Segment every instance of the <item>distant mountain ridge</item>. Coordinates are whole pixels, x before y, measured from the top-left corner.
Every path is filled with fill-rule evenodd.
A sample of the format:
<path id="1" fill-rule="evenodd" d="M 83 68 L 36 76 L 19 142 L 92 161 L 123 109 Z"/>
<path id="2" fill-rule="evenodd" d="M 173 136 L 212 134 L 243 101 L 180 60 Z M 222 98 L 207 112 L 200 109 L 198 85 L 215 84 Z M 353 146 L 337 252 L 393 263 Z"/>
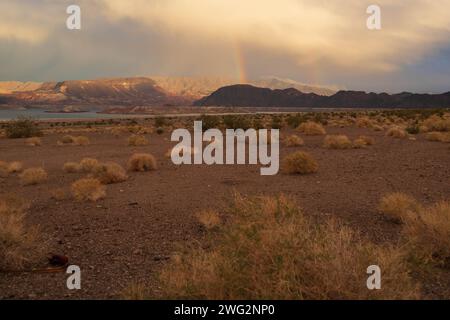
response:
<path id="1" fill-rule="evenodd" d="M 450 92 L 439 94 L 417 94 L 405 92 L 400 94 L 374 93 L 368 93 L 361 91 L 340 91 L 330 96 L 323 96 L 312 93 L 305 93 L 293 88 L 281 90 L 274 90 L 266 88 L 261 88 L 249 85 L 234 85 L 221 88 L 210 95 L 194 102 L 195 106 L 223 106 L 246 107 L 293 107 L 316 108 L 427 108 L 431 108 L 450 107 Z"/>
<path id="2" fill-rule="evenodd" d="M 0 103 L 4 104 L 29 105 L 47 105 L 70 104 L 93 105 L 114 105 L 137 106 L 141 105 L 156 106 L 175 105 L 179 106 L 186 105 L 191 105 L 194 101 L 210 94 L 222 87 L 235 84 L 234 80 L 221 77 L 170 77 L 154 76 L 152 77 L 138 77 L 86 80 L 73 80 L 57 82 L 0 82 Z M 325 87 L 305 85 L 292 80 L 287 80 L 271 77 L 253 81 L 262 87 L 275 88 L 288 88 L 292 86 L 307 91 L 326 94 L 334 92 Z"/>

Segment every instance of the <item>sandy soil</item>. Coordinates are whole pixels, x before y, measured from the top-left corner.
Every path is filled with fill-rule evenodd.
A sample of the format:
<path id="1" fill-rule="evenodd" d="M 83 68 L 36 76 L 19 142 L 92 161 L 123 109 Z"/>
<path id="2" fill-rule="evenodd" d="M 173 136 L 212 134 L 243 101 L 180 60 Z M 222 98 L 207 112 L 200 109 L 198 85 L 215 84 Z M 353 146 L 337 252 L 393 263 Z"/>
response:
<path id="1" fill-rule="evenodd" d="M 303 176 L 279 175 L 270 177 L 260 177 L 258 166 L 175 166 L 164 155 L 173 144 L 169 139 L 169 133 L 149 135 L 150 145 L 145 147 L 128 147 L 125 135 L 117 138 L 109 134 L 89 133 L 90 146 L 56 146 L 60 135 L 44 136 L 42 147 L 26 147 L 24 140 L 0 139 L 0 161 L 23 161 L 26 167 L 43 166 L 49 173 L 49 180 L 41 185 L 22 187 L 16 174 L 0 179 L 0 196 L 10 192 L 21 195 L 31 203 L 27 220 L 30 225 L 39 224 L 54 253 L 67 254 L 72 264 L 80 265 L 82 272 L 82 290 L 70 292 L 66 287 L 67 274 L 0 274 L 0 299 L 49 299 L 117 298 L 122 290 L 132 282 L 144 283 L 156 297 L 159 291 L 156 275 L 179 244 L 194 239 L 202 239 L 202 230 L 195 218 L 195 213 L 206 208 L 224 208 L 235 190 L 245 194 L 262 194 L 267 195 L 283 193 L 293 196 L 307 213 L 321 217 L 337 216 L 353 228 L 359 230 L 376 242 L 395 241 L 401 227 L 386 220 L 377 208 L 380 198 L 387 193 L 398 191 L 410 194 L 426 204 L 450 198 L 450 149 L 448 144 L 429 142 L 419 135 L 415 141 L 385 137 L 384 133 L 358 128 L 327 128 L 329 133 L 343 133 L 354 139 L 362 134 L 374 137 L 377 144 L 366 149 L 330 150 L 322 148 L 323 137 L 303 137 L 307 145 L 297 148 L 281 147 L 281 157 L 296 150 L 307 150 L 318 160 L 320 167 L 318 174 Z M 80 203 L 71 199 L 58 201 L 51 198 L 51 190 L 62 187 L 69 189 L 71 183 L 84 175 L 63 173 L 62 166 L 66 161 L 78 161 L 85 157 L 93 157 L 103 161 L 115 161 L 125 166 L 130 155 L 136 151 L 153 153 L 158 159 L 159 170 L 148 173 L 132 173 L 126 182 L 107 186 L 107 198 L 96 203 Z M 430 297 L 441 298 L 450 289 L 450 271 L 443 271 L 443 276 L 425 288 Z M 291 130 L 283 130 L 283 134 L 289 134 Z"/>

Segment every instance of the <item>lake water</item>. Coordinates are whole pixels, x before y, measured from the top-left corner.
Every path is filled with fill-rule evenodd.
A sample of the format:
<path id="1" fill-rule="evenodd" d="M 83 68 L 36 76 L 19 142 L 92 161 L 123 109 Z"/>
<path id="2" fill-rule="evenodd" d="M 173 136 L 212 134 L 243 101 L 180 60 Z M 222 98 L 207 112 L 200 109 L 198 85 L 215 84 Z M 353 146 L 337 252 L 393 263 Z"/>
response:
<path id="1" fill-rule="evenodd" d="M 100 114 L 95 112 L 69 113 L 51 113 L 41 109 L 14 110 L 0 109 L 0 121 L 4 120 L 3 121 L 16 119 L 21 116 L 30 117 L 34 119 L 41 120 L 62 119 L 60 120 L 69 119 L 103 119 L 126 118 L 131 118 L 138 117 L 138 115 L 108 114 Z"/>

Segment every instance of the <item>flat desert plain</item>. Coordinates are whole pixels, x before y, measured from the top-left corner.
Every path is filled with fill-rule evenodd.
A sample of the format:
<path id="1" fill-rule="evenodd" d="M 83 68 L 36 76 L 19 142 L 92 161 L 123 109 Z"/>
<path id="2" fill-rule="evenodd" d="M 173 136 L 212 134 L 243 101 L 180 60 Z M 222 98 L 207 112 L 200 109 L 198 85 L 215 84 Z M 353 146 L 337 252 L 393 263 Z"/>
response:
<path id="1" fill-rule="evenodd" d="M 324 125 L 328 135 L 346 135 L 352 142 L 361 136 L 372 137 L 373 145 L 361 148 L 336 149 L 324 147 L 324 135 L 308 135 L 284 125 L 280 131 L 283 138 L 296 134 L 303 139 L 304 145 L 287 147 L 283 139 L 280 144 L 280 160 L 297 151 L 307 152 L 317 161 L 318 169 L 316 173 L 302 175 L 285 173 L 282 169 L 276 176 L 261 176 L 259 165 L 174 165 L 166 153 L 177 143 L 169 141 L 172 130 L 142 134 L 148 141 L 147 145 L 130 147 L 128 139 L 133 133 L 127 132 L 114 133 L 102 127 L 94 130 L 74 126 L 68 131 L 48 130 L 41 138 L 41 146 L 29 146 L 26 139 L 0 139 L 0 160 L 8 163 L 21 161 L 24 168 L 41 167 L 49 174 L 46 180 L 34 185 L 24 185 L 20 178 L 20 173 L 8 173 L 0 176 L 0 197 L 13 195 L 24 199 L 27 203 L 25 226 L 38 226 L 40 235 L 48 253 L 66 255 L 70 264 L 81 266 L 82 274 L 82 290 L 68 290 L 66 286 L 67 273 L 63 272 L 0 272 L 0 299 L 111 299 L 122 298 L 124 292 L 133 284 L 143 287 L 150 298 L 164 297 L 164 290 L 158 276 L 170 262 L 172 255 L 187 243 L 202 242 L 207 232 L 198 220 L 198 213 L 207 210 L 218 211 L 226 222 L 225 212 L 236 193 L 246 196 L 276 196 L 282 193 L 294 200 L 307 216 L 320 223 L 330 218 L 335 218 L 370 241 L 378 245 L 397 243 L 403 227 L 380 211 L 380 200 L 386 195 L 398 192 L 410 195 L 425 207 L 450 198 L 450 144 L 428 141 L 423 133 L 397 138 L 387 135 L 385 130 L 375 130 L 354 125 L 342 126 Z M 145 172 L 127 172 L 128 178 L 123 182 L 106 185 L 106 196 L 96 201 L 77 201 L 71 194 L 71 184 L 88 175 L 82 172 L 68 173 L 62 168 L 66 162 L 79 162 L 85 158 L 94 158 L 101 162 L 114 162 L 126 169 L 128 160 L 134 153 L 150 153 L 156 158 L 157 169 Z M 441 266 L 428 273 L 413 271 L 411 276 L 421 283 L 422 296 L 426 298 L 450 298 L 450 267 Z M 86 136 L 91 143 L 79 145 L 57 143 L 67 134 Z M 33 267 L 46 265 L 45 254 Z"/>

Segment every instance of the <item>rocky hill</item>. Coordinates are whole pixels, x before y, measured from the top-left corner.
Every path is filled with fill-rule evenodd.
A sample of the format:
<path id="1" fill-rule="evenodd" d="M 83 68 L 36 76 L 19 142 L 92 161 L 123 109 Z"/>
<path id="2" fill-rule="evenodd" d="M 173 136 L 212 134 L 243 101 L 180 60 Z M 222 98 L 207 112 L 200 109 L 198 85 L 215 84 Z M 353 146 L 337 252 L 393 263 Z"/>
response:
<path id="1" fill-rule="evenodd" d="M 307 94 L 293 88 L 281 90 L 274 90 L 256 87 L 249 85 L 234 85 L 221 88 L 210 95 L 194 102 L 194 105 L 201 106 L 225 106 L 248 107 L 278 107 L 335 108 L 431 108 L 450 107 L 450 92 L 442 94 L 425 94 L 403 93 L 390 95 L 386 93 L 368 93 L 361 91 L 340 91 L 330 96 L 319 95 L 312 93 Z"/>

